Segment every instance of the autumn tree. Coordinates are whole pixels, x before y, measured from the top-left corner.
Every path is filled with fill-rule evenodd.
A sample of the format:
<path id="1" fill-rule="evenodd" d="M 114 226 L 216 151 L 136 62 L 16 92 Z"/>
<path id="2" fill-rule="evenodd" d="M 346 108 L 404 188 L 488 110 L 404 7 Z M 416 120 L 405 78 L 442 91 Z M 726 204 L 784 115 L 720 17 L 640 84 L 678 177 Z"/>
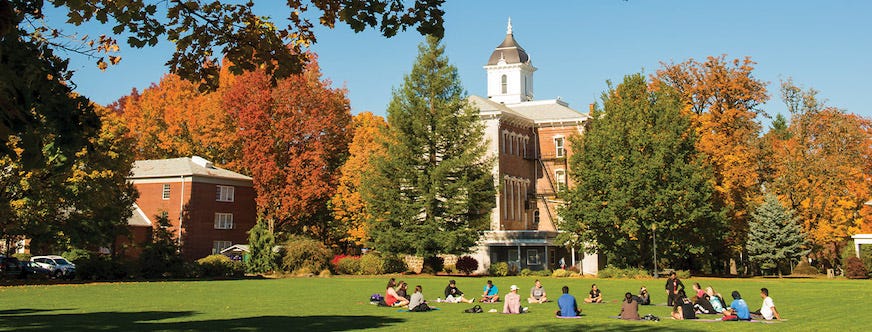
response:
<path id="1" fill-rule="evenodd" d="M 801 226 L 793 211 L 785 208 L 774 194 L 767 193 L 762 204 L 752 213 L 746 247 L 748 251 L 749 259 L 761 269 L 766 270 L 777 270 L 780 276 L 782 268 L 791 267 L 793 263 L 809 252 L 806 248 L 806 238 Z"/>
<path id="2" fill-rule="evenodd" d="M 697 135 L 691 126 L 690 115 L 681 113 L 682 105 L 674 90 L 665 87 L 649 92 L 644 75 L 626 75 L 623 82 L 603 93 L 603 108 L 593 110 L 583 136 L 572 138 L 571 143 L 575 153 L 570 157 L 571 175 L 577 185 L 567 191 L 567 205 L 558 211 L 563 220 L 558 227 L 564 232 L 560 238 L 576 237 L 607 257 L 610 263 L 622 267 L 651 267 L 653 255 L 652 241 L 656 230 L 658 264 L 675 268 L 698 268 L 716 253 L 723 240 L 724 217 L 713 203 L 714 190 L 711 171 L 695 150 Z"/>
<path id="3" fill-rule="evenodd" d="M 419 47 L 419 52 L 410 74 L 405 76 L 401 87 L 394 91 L 388 110 L 388 140 L 383 141 L 387 153 L 374 158 L 372 171 L 365 173 L 361 190 L 371 216 L 370 234 L 374 248 L 382 252 L 411 254 L 431 258 L 440 253 L 460 254 L 468 251 L 477 241 L 481 231 L 487 228 L 490 212 L 495 205 L 494 180 L 491 174 L 492 160 L 486 158 L 486 142 L 477 110 L 468 103 L 455 67 L 449 63 L 444 48 L 435 37 L 430 36 Z"/>
<path id="4" fill-rule="evenodd" d="M 726 209 L 730 226 L 727 244 L 734 252 L 740 250 L 746 236 L 750 205 L 759 199 L 761 184 L 758 165 L 759 154 L 757 141 L 761 128 L 756 116 L 764 112 L 759 108 L 768 98 L 765 83 L 753 77 L 754 62 L 749 58 L 728 60 L 723 56 L 709 57 L 702 63 L 691 59 L 682 63 L 664 63 L 654 76 L 651 85 L 654 90 L 669 87 L 677 91 L 684 106 L 684 111 L 691 116 L 693 127 L 699 137 L 696 146 L 697 151 L 706 157 L 706 161 L 714 172 L 717 203 Z"/>
<path id="5" fill-rule="evenodd" d="M 367 220 L 371 218 L 365 202 L 361 196 L 362 174 L 372 168 L 371 160 L 375 156 L 384 156 L 386 147 L 380 142 L 385 140 L 384 134 L 387 129 L 387 124 L 383 117 L 375 115 L 370 112 L 364 112 L 357 115 L 353 118 L 354 135 L 348 148 L 349 157 L 339 170 L 340 174 L 337 190 L 331 201 L 331 205 L 335 222 L 333 229 L 335 233 L 342 237 L 342 241 L 351 245 L 360 246 L 364 245 L 369 239 L 367 232 L 368 225 Z"/>
<path id="6" fill-rule="evenodd" d="M 858 232 L 869 224 L 872 219 L 864 205 L 872 195 L 872 185 L 869 181 L 869 176 L 872 172 L 872 120 L 834 108 L 825 106 L 816 96 L 816 91 L 801 89 L 788 80 L 782 83 L 782 97 L 791 113 L 788 137 L 776 144 L 773 160 L 776 172 L 771 187 L 795 210 L 813 244 L 818 257 L 826 259 L 834 264 L 845 238 Z"/>
<path id="7" fill-rule="evenodd" d="M 223 102 L 226 108 L 236 110 L 243 149 L 243 161 L 253 177 L 259 216 L 268 223 L 270 230 L 300 234 L 305 233 L 324 241 L 329 239 L 330 212 L 327 204 L 334 195 L 339 177 L 338 169 L 347 158 L 348 144 L 351 139 L 351 119 L 349 102 L 344 89 L 332 88 L 330 80 L 322 80 L 320 70 L 316 61 L 312 59 L 304 72 L 279 81 L 276 87 L 272 88 L 267 75 L 261 71 L 246 73 L 238 77 L 224 95 Z"/>

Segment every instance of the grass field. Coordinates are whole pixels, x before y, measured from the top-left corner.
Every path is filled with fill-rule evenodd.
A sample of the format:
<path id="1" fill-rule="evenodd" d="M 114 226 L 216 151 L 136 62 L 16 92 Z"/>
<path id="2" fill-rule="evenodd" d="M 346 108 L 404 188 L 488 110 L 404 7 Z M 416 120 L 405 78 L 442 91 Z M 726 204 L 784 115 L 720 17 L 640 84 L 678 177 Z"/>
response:
<path id="1" fill-rule="evenodd" d="M 384 293 L 386 277 L 346 277 L 211 281 L 139 282 L 0 287 L 0 331 L 342 331 L 368 329 L 431 331 L 576 331 L 640 331 L 659 330 L 682 331 L 752 331 L 768 330 L 813 331 L 867 331 L 872 329 L 872 313 L 869 308 L 872 297 L 872 280 L 778 279 L 718 279 L 694 278 L 683 281 L 689 287 L 694 280 L 705 286 L 711 285 L 726 296 L 733 290 L 740 291 L 753 311 L 760 307 L 759 288 L 767 286 L 784 321 L 773 323 L 674 321 L 668 319 L 670 308 L 663 306 L 641 306 L 640 313 L 661 316 L 661 322 L 627 322 L 609 318 L 620 311 L 619 299 L 627 291 L 636 292 L 642 284 L 652 290 L 652 303 L 665 304 L 664 279 L 641 280 L 541 278 L 550 298 L 556 298 L 564 284 L 581 301 L 592 283 L 598 283 L 608 304 L 579 304 L 585 317 L 571 320 L 554 318 L 555 303 L 530 305 L 530 314 L 506 315 L 494 313 L 466 314 L 461 312 L 472 305 L 433 303 L 440 296 L 450 277 L 396 276 L 412 285 L 422 285 L 426 298 L 441 310 L 425 313 L 409 313 L 368 304 L 371 293 Z M 503 295 L 512 283 L 519 285 L 524 300 L 535 277 L 506 277 L 493 279 Z M 458 287 L 469 295 L 478 295 L 487 277 L 456 278 Z M 503 307 L 500 303 L 482 305 L 485 310 Z"/>

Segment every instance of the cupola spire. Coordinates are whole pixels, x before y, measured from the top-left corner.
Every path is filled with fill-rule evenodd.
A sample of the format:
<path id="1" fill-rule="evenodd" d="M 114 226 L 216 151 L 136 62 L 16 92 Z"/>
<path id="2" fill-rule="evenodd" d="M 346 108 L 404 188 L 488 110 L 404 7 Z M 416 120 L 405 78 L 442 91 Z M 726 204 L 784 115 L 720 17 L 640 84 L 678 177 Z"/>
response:
<path id="1" fill-rule="evenodd" d="M 508 20 L 507 30 L 507 34 L 509 35 L 513 34 L 512 28 L 511 17 L 509 17 Z"/>

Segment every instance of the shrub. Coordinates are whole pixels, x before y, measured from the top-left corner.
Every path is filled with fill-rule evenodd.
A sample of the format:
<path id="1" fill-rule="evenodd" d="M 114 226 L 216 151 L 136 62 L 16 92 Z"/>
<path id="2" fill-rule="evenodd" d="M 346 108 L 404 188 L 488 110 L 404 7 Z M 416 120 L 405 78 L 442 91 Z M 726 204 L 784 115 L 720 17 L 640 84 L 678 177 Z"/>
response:
<path id="1" fill-rule="evenodd" d="M 561 269 L 557 269 L 553 271 L 551 276 L 554 277 L 568 277 L 574 272 L 572 272 L 568 270 Z"/>
<path id="2" fill-rule="evenodd" d="M 107 256 L 98 255 L 86 256 L 88 257 L 81 256 L 76 263 L 76 277 L 83 280 L 115 280 L 124 278 L 127 274 L 127 270 L 123 263 L 117 260 L 114 260 Z"/>
<path id="3" fill-rule="evenodd" d="M 675 270 L 676 274 L 676 277 L 680 279 L 687 279 L 691 278 L 691 274 L 689 270 Z"/>
<path id="4" fill-rule="evenodd" d="M 645 278 L 649 277 L 648 271 L 643 269 L 637 268 L 628 268 L 624 269 L 618 268 L 610 265 L 605 268 L 600 270 L 599 271 L 597 276 L 601 278 L 632 278 L 636 279 L 641 278 Z M 675 271 L 677 276 L 682 279 L 687 277 L 680 277 L 679 271 Z M 689 272 L 685 271 L 684 272 L 689 276 Z"/>
<path id="5" fill-rule="evenodd" d="M 793 274 L 802 275 L 814 275 L 819 274 L 819 271 L 805 260 L 800 260 L 800 262 L 795 266 L 793 270 Z"/>
<path id="6" fill-rule="evenodd" d="M 509 272 L 509 265 L 505 262 L 497 262 L 499 263 L 494 263 L 490 265 L 489 270 L 489 274 L 492 276 L 499 276 L 497 277 L 507 276 Z"/>
<path id="7" fill-rule="evenodd" d="M 478 269 L 479 265 L 478 261 L 474 258 L 470 256 L 461 256 L 457 261 L 455 265 L 459 271 L 464 272 L 467 276 Z"/>
<path id="8" fill-rule="evenodd" d="M 382 258 L 376 253 L 367 253 L 361 257 L 359 261 L 360 267 L 360 272 L 365 275 L 376 275 L 384 273 L 384 264 Z"/>
<path id="9" fill-rule="evenodd" d="M 382 264 L 382 269 L 384 273 L 402 273 L 407 271 L 408 267 L 403 259 L 396 255 L 387 255 L 381 259 L 383 260 Z"/>
<path id="10" fill-rule="evenodd" d="M 89 251 L 83 249 L 79 249 L 75 248 L 77 249 L 72 249 L 61 254 L 62 257 L 71 262 L 77 265 L 79 261 L 90 259 L 92 255 Z"/>
<path id="11" fill-rule="evenodd" d="M 444 272 L 448 274 L 453 274 L 457 272 L 458 272 L 456 265 L 452 264 L 446 264 L 443 268 L 443 272 Z"/>
<path id="12" fill-rule="evenodd" d="M 529 276 L 533 274 L 533 271 L 529 269 L 525 268 L 526 269 L 522 269 L 519 275 L 522 276 Z"/>
<path id="13" fill-rule="evenodd" d="M 320 271 L 328 266 L 329 262 L 332 257 L 332 253 L 321 242 L 307 237 L 294 235 L 289 237 L 284 246 L 283 267 L 285 271 L 295 271 L 306 268 L 309 271 Z"/>
<path id="14" fill-rule="evenodd" d="M 574 265 L 569 267 L 566 269 L 572 272 L 581 273 L 580 267 L 578 265 Z"/>
<path id="15" fill-rule="evenodd" d="M 336 265 L 336 269 L 337 273 L 351 275 L 356 275 L 361 273 L 361 263 L 360 257 L 352 256 L 344 256 L 338 261 Z"/>
<path id="16" fill-rule="evenodd" d="M 846 277 L 855 279 L 868 277 L 868 272 L 862 261 L 858 257 L 853 256 L 848 258 L 846 262 L 845 271 Z"/>
<path id="17" fill-rule="evenodd" d="M 551 275 L 553 271 L 546 269 L 545 270 L 535 271 L 530 275 L 534 276 L 547 277 Z"/>
<path id="18" fill-rule="evenodd" d="M 268 226 L 263 220 L 258 220 L 254 227 L 249 230 L 248 245 L 249 243 L 250 254 L 249 258 L 245 264 L 247 271 L 254 274 L 274 271 L 279 264 L 280 256 L 273 250 L 275 246 L 275 236 L 269 231 Z"/>
<path id="19" fill-rule="evenodd" d="M 32 255 L 28 253 L 17 253 L 13 254 L 13 257 L 17 258 L 18 260 L 23 262 L 28 261 L 31 259 Z"/>
<path id="20" fill-rule="evenodd" d="M 425 257 L 423 261 L 422 273 L 429 274 L 435 274 L 442 271 L 444 267 L 444 258 L 437 256 L 433 256 L 429 257 Z"/>
<path id="21" fill-rule="evenodd" d="M 332 275 L 329 269 L 324 269 L 319 273 L 319 277 L 324 278 L 330 277 Z"/>
<path id="22" fill-rule="evenodd" d="M 200 259 L 195 262 L 199 265 L 201 276 L 209 278 L 234 277 L 242 277 L 244 274 L 244 266 L 242 262 L 232 260 L 226 256 L 218 254 L 214 254 Z"/>

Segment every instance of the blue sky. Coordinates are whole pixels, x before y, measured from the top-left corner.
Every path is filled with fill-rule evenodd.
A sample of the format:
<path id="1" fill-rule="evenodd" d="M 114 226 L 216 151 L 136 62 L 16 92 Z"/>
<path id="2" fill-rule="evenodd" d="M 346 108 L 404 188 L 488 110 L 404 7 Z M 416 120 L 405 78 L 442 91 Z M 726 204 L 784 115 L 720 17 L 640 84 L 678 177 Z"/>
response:
<path id="1" fill-rule="evenodd" d="M 750 56 L 756 63 L 755 77 L 769 83 L 770 100 L 763 108 L 770 114 L 786 112 L 778 93 L 779 80 L 792 77 L 799 86 L 816 88 L 829 105 L 872 118 L 872 100 L 868 97 L 872 88 L 872 1 L 685 1 L 670 0 L 526 1 L 503 0 L 497 1 L 449 0 L 444 7 L 446 24 L 445 44 L 449 58 L 458 69 L 465 88 L 470 94 L 485 95 L 485 73 L 482 67 L 493 50 L 504 38 L 507 18 L 512 17 L 515 39 L 527 50 L 535 67 L 535 99 L 563 98 L 575 109 L 586 112 L 588 104 L 598 101 L 608 79 L 618 83 L 624 75 L 637 72 L 654 73 L 662 62 L 681 62 L 691 58 L 702 60 L 708 56 L 726 54 L 730 59 Z M 400 85 L 404 74 L 409 72 L 422 38 L 416 31 L 407 31 L 389 39 L 372 30 L 357 34 L 338 24 L 336 29 L 317 28 L 318 43 L 311 48 L 318 54 L 324 77 L 348 88 L 354 114 L 367 110 L 384 116 L 393 89 Z M 128 93 L 133 86 L 141 90 L 159 79 L 168 70 L 163 64 L 171 55 L 173 46 L 165 42 L 154 48 L 138 49 L 121 46 L 122 63 L 101 73 L 94 64 L 94 60 L 72 55 L 71 67 L 78 92 L 101 104 L 106 104 Z M 263 16 L 272 14 L 280 22 L 289 10 L 279 2 L 260 3 L 257 8 Z M 106 27 L 90 25 L 81 29 L 92 35 L 111 31 Z"/>

